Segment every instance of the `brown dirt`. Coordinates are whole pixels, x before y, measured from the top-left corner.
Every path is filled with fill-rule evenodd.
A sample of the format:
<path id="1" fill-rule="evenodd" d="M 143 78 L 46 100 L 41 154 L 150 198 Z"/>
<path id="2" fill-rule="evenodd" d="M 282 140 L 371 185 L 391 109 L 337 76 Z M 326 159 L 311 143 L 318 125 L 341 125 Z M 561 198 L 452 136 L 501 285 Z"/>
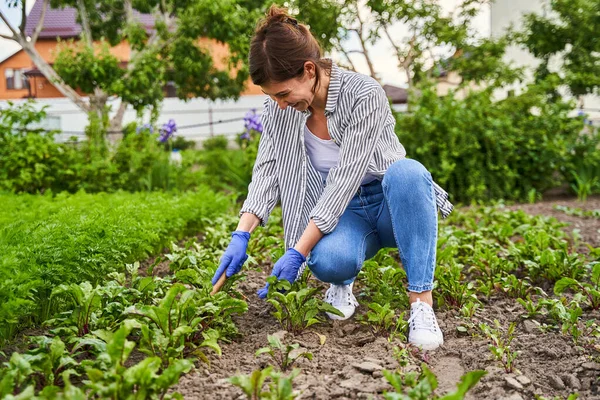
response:
<path id="1" fill-rule="evenodd" d="M 454 311 L 437 311 L 437 317 L 445 336 L 445 344 L 437 350 L 425 353 L 416 352 L 409 370 L 425 360 L 439 378 L 439 395 L 454 388 L 463 373 L 477 369 L 484 369 L 489 372 L 468 395 L 466 399 L 533 399 L 537 395 L 565 398 L 571 393 L 579 392 L 581 399 L 600 399 L 600 382 L 596 380 L 600 375 L 600 352 L 575 346 L 570 338 L 557 332 L 543 332 L 536 328 L 533 322 L 520 319 L 522 308 L 514 299 L 493 298 L 476 313 L 473 323 L 486 322 L 492 326 L 496 318 L 506 327 L 513 321 L 518 323 L 512 349 L 520 351 L 514 374 L 507 374 L 491 356 L 486 339 L 480 336 L 462 335 L 455 328 L 465 319 L 459 319 Z M 365 398 L 382 399 L 383 390 L 393 390 L 379 371 L 369 372 L 361 371 L 354 365 L 368 361 L 390 370 L 399 367 L 392 350 L 393 346 L 404 345 L 398 341 L 390 343 L 384 338 L 375 338 L 366 326 L 359 324 L 354 317 L 346 321 L 330 321 L 313 327 L 297 336 L 279 332 L 287 343 L 298 343 L 313 354 L 313 361 L 301 360 L 295 365 L 303 371 L 294 381 L 294 388 L 301 393 L 298 399 L 348 399 Z M 198 369 L 182 378 L 176 389 L 187 399 L 245 399 L 242 391 L 227 382 L 227 378 L 239 373 L 249 374 L 255 369 L 266 366 L 270 361 L 264 354 L 257 359 L 254 355 L 256 350 L 267 345 L 267 335 L 280 331 L 280 326 L 271 314 L 272 306 L 257 297 L 256 290 L 264 285 L 267 272 L 248 269 L 246 280 L 239 283 L 239 291 L 248 297 L 248 312 L 234 319 L 241 335 L 230 343 L 222 345 L 223 356 L 211 355 L 211 366 L 198 363 Z M 569 216 L 552 208 L 556 204 L 587 209 L 600 209 L 600 198 L 592 198 L 586 205 L 569 200 L 512 206 L 533 214 L 551 215 L 580 229 L 582 238 L 596 246 L 600 246 L 600 221 Z M 312 330 L 326 336 L 326 342 L 322 347 L 317 336 Z M 311 278 L 310 285 L 326 288 L 324 284 Z M 357 307 L 357 315 L 366 313 L 366 304 Z M 362 288 L 358 280 L 353 291 L 357 294 Z M 600 313 L 589 314 L 585 317 L 600 319 Z M 514 382 L 517 377 L 525 383 Z"/>

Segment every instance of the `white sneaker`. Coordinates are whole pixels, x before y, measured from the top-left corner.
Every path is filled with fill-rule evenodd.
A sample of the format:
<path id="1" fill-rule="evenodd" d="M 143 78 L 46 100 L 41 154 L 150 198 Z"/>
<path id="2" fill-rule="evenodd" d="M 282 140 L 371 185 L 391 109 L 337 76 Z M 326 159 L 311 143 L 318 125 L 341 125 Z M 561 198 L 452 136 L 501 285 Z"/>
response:
<path id="1" fill-rule="evenodd" d="M 436 319 L 433 309 L 428 304 L 417 299 L 414 303 L 411 304 L 411 314 L 408 320 L 409 326 L 408 342 L 422 348 L 422 350 L 433 350 L 443 344 L 443 336 Z"/>
<path id="2" fill-rule="evenodd" d="M 353 282 L 349 285 L 337 285 L 331 284 L 325 295 L 325 302 L 328 303 L 343 313 L 345 315 L 343 316 L 336 315 L 326 312 L 327 316 L 331 319 L 338 320 L 345 320 L 351 317 L 354 313 L 356 308 L 359 304 L 352 292 Z"/>

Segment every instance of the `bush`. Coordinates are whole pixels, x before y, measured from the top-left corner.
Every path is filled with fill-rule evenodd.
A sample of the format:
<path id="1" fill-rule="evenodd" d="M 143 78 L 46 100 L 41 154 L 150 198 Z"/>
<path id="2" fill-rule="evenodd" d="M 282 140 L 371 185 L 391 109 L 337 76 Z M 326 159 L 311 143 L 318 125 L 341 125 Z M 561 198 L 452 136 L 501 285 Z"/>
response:
<path id="1" fill-rule="evenodd" d="M 9 108 L 0 110 L 0 190 L 15 192 L 39 193 L 51 188 L 58 190 L 65 190 L 68 182 L 74 174 L 73 167 L 74 149 L 66 145 L 57 144 L 54 139 L 55 132 L 47 132 L 41 129 L 32 128 L 31 125 L 38 123 L 44 119 L 46 115 L 44 110 L 39 111 L 35 109 L 31 101 L 17 106 L 9 101 Z"/>
<path id="2" fill-rule="evenodd" d="M 524 200 L 532 189 L 541 192 L 565 182 L 561 172 L 571 159 L 568 151 L 578 139 L 583 127 L 582 119 L 567 116 L 573 107 L 568 103 L 548 97 L 543 87 L 531 86 L 521 95 L 496 102 L 492 100 L 491 89 L 470 93 L 462 101 L 452 94 L 439 98 L 433 87 L 425 87 L 412 105 L 414 113 L 397 115 L 397 133 L 409 156 L 422 162 L 431 172 L 435 180 L 450 193 L 453 201 L 466 202 L 476 200 L 503 199 Z"/>
<path id="3" fill-rule="evenodd" d="M 570 144 L 568 149 L 569 159 L 567 163 L 561 167 L 561 171 L 573 192 L 577 195 L 580 200 L 585 200 L 588 195 L 595 193 L 600 193 L 600 130 L 591 128 L 587 131 L 582 133 L 574 142 Z"/>
<path id="4" fill-rule="evenodd" d="M 220 135 L 206 139 L 202 142 L 202 146 L 204 150 L 208 151 L 217 150 L 226 150 L 228 146 L 228 138 L 223 135 Z"/>

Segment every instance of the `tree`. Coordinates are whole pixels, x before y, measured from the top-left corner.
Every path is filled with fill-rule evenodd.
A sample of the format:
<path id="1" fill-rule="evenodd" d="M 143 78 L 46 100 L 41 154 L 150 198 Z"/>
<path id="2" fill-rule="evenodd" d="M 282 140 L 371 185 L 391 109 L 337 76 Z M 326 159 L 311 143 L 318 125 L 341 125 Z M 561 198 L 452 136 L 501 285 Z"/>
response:
<path id="1" fill-rule="evenodd" d="M 106 120 L 108 99 L 113 96 L 120 99 L 120 107 L 111 122 L 111 130 L 120 130 L 124 112 L 129 104 L 138 112 L 150 109 L 156 117 L 163 97 L 163 87 L 169 82 L 174 82 L 178 97 L 185 100 L 195 96 L 213 99 L 237 99 L 249 77 L 246 61 L 254 23 L 264 13 L 268 4 L 263 0 L 99 0 L 43 0 L 43 13 L 30 39 L 26 34 L 27 16 L 25 10 L 25 0 L 7 0 L 9 7 L 21 7 L 22 19 L 19 27 L 13 27 L 0 10 L 0 17 L 13 34 L 1 36 L 17 42 L 29 56 L 37 67 L 63 95 L 67 97 L 85 112 L 94 114 L 100 121 Z M 77 22 L 83 27 L 79 40 L 63 43 L 53 66 L 44 60 L 35 46 L 43 26 L 45 12 L 49 8 L 74 7 L 77 11 Z M 334 1 L 313 0 L 308 2 L 292 1 L 290 6 L 308 23 L 314 22 L 319 31 L 318 37 L 327 48 L 331 36 L 337 33 L 335 19 L 336 10 Z M 199 37 L 211 39 L 228 46 L 229 54 L 223 69 L 218 69 L 209 50 L 198 42 Z M 128 65 L 122 66 L 117 58 L 110 54 L 109 48 L 126 41 L 132 50 Z M 139 14 L 151 14 L 154 19 L 150 30 L 140 22 Z M 90 96 L 87 102 L 75 89 L 80 89 Z M 321 7 L 307 7 L 307 3 L 313 3 Z"/>
<path id="2" fill-rule="evenodd" d="M 500 77 L 505 81 L 513 81 L 518 75 L 502 61 L 504 50 L 508 42 L 508 38 L 490 39 L 479 39 L 470 27 L 470 22 L 490 0 L 462 0 L 451 13 L 446 14 L 437 0 L 343 0 L 342 14 L 340 18 L 344 27 L 343 34 L 335 47 L 346 59 L 353 69 L 354 67 L 350 55 L 354 53 L 361 54 L 365 59 L 372 77 L 378 79 L 376 66 L 372 59 L 370 46 L 383 39 L 391 45 L 392 57 L 396 60 L 399 72 L 404 75 L 410 88 L 418 82 L 434 77 L 441 63 L 446 70 L 454 70 L 463 76 L 465 82 L 484 82 L 495 81 Z M 394 35 L 391 28 L 401 24 L 409 34 L 401 39 Z M 358 39 L 359 49 L 347 49 L 347 41 L 353 37 Z"/>
<path id="3" fill-rule="evenodd" d="M 600 41 L 597 36 L 600 31 L 600 2 L 596 0 L 551 0 L 546 15 L 528 14 L 525 18 L 524 30 L 520 36 L 520 42 L 535 56 L 542 61 L 535 72 L 536 79 L 541 81 L 551 76 L 559 77 L 574 96 L 579 97 L 588 94 L 599 93 L 600 85 Z M 560 70 L 551 72 L 550 60 L 553 55 L 560 55 L 563 61 Z"/>

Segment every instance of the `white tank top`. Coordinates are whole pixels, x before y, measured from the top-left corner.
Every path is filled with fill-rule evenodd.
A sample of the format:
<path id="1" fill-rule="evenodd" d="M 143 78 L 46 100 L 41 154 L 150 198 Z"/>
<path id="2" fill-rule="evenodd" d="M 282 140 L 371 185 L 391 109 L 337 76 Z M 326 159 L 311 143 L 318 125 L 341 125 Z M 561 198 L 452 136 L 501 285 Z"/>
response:
<path id="1" fill-rule="evenodd" d="M 326 140 L 322 139 L 313 134 L 305 124 L 304 134 L 305 136 L 305 146 L 312 165 L 321 175 L 324 181 L 326 180 L 329 170 L 337 165 L 339 158 L 339 147 L 332 139 Z M 363 179 L 361 185 L 371 182 L 377 178 L 367 173 Z"/>

